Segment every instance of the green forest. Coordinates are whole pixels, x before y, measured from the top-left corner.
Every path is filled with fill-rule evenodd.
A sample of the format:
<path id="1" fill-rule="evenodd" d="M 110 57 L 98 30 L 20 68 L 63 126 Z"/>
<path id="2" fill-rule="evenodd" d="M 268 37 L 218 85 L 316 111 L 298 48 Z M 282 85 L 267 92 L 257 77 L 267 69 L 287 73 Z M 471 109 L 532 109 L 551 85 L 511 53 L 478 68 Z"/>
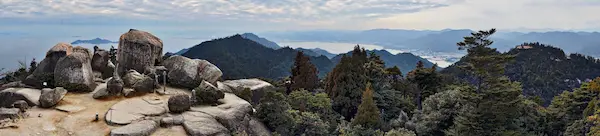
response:
<path id="1" fill-rule="evenodd" d="M 566 56 L 562 50 L 537 43 L 525 43 L 519 47 L 535 50 L 524 50 L 514 49 L 504 54 L 491 47 L 494 42 L 489 39 L 497 30 L 490 30 L 474 32 L 462 41 L 457 41 L 457 49 L 468 53 L 460 62 L 440 72 L 437 66 L 426 67 L 422 62 L 415 63 L 415 69 L 404 74 L 401 68 L 395 67 L 388 68 L 380 57 L 356 45 L 351 55 L 343 55 L 339 63 L 323 78 L 319 81 L 317 68 L 308 57 L 299 52 L 291 69 L 291 77 L 278 81 L 271 81 L 278 89 L 267 91 L 258 104 L 254 105 L 257 110 L 256 116 L 277 135 L 302 135 L 311 136 L 328 135 L 361 136 L 521 136 L 600 136 L 600 96 L 600 80 L 597 69 L 599 64 L 596 59 L 578 54 Z M 573 77 L 589 77 L 594 80 L 572 83 L 563 79 L 579 80 Z M 544 64 L 539 58 L 551 57 L 557 64 Z M 535 54 L 536 50 L 546 50 L 555 53 Z M 538 67 L 539 71 L 531 71 L 533 67 Z"/>

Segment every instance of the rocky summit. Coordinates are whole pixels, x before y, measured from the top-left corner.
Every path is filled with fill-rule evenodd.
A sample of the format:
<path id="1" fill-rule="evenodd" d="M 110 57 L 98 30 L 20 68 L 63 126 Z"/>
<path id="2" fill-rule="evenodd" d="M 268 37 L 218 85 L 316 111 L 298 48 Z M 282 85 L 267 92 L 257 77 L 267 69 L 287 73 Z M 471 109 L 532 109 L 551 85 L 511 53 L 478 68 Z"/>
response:
<path id="1" fill-rule="evenodd" d="M 132 29 L 120 36 L 119 46 L 115 53 L 96 47 L 92 50 L 82 47 L 73 47 L 65 42 L 57 44 L 49 50 L 37 69 L 21 81 L 2 85 L 0 92 L 0 135 L 49 135 L 124 136 L 177 135 L 209 136 L 244 134 L 255 136 L 271 135 L 269 129 L 253 115 L 255 110 L 251 103 L 236 95 L 244 88 L 249 88 L 253 91 L 258 92 L 265 88 L 274 87 L 267 82 L 257 79 L 247 79 L 224 81 L 219 81 L 223 74 L 219 68 L 206 60 L 188 58 L 181 56 L 162 57 L 163 44 L 162 40 L 148 32 Z"/>

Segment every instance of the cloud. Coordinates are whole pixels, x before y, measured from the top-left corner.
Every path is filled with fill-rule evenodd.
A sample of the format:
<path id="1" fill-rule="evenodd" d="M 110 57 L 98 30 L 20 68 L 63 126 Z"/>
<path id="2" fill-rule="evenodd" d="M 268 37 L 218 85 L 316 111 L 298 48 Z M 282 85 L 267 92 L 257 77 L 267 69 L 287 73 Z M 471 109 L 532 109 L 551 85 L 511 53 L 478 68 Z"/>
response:
<path id="1" fill-rule="evenodd" d="M 422 29 L 468 28 L 471 29 L 488 29 L 493 27 L 508 30 L 512 30 L 525 28 L 530 29 L 535 29 L 572 30 L 576 30 L 595 29 L 600 28 L 600 16 L 593 15 L 600 12 L 600 1 L 588 0 L 470 0 L 465 2 L 438 8 L 434 8 L 412 13 L 398 14 L 388 17 L 380 18 L 370 23 L 369 26 L 376 26 L 396 28 L 400 26 L 405 28 Z"/>
<path id="2" fill-rule="evenodd" d="M 387 16 L 403 13 L 417 12 L 421 10 L 446 6 L 461 1 L 453 0 L 174 0 L 170 1 L 166 0 L 79 0 L 75 1 L 69 0 L 0 0 L 0 18 L 37 19 L 49 19 L 62 18 L 66 19 L 93 18 L 125 18 L 132 19 L 165 20 L 193 21 L 216 20 L 254 21 L 259 22 L 282 22 L 291 23 L 298 22 L 299 25 L 306 24 L 315 24 L 315 22 L 336 22 L 372 18 L 389 17 Z"/>

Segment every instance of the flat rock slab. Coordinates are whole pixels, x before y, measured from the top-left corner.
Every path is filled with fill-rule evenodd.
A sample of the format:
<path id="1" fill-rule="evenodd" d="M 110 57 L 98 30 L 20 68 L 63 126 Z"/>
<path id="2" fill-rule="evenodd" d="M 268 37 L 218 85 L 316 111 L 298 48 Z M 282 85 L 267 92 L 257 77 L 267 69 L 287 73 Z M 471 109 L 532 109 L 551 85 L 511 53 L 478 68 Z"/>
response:
<path id="1" fill-rule="evenodd" d="M 166 106 L 164 100 L 156 98 L 152 98 L 148 97 L 144 98 L 138 98 L 133 98 L 121 101 L 111 107 L 107 112 L 105 116 L 105 120 L 110 124 L 115 124 L 124 125 L 132 123 L 133 121 L 140 120 L 146 116 L 156 116 L 164 114 L 167 112 Z"/>
<path id="2" fill-rule="evenodd" d="M 0 91 L 0 107 L 9 107 L 15 102 L 21 100 L 25 100 L 29 105 L 30 106 L 35 106 L 39 105 L 39 99 L 41 94 L 41 90 L 36 89 L 24 88 L 9 88 L 2 91 Z"/>
<path id="3" fill-rule="evenodd" d="M 149 120 L 146 120 L 142 121 L 134 123 L 118 128 L 111 130 L 110 135 L 113 136 L 150 136 L 158 127 L 159 126 L 157 122 Z"/>
<path id="4" fill-rule="evenodd" d="M 217 118 L 220 123 L 230 129 L 235 130 L 246 130 L 250 119 L 249 116 L 253 109 L 250 103 L 240 98 L 233 94 L 229 93 L 225 93 L 225 97 L 218 101 L 224 104 L 216 106 L 200 106 L 192 107 L 190 111 L 201 112 L 210 115 L 215 118 Z"/>
<path id="5" fill-rule="evenodd" d="M 226 127 L 221 124 L 212 116 L 205 113 L 188 111 L 182 114 L 185 120 L 183 123 L 183 126 L 186 131 L 189 135 L 196 136 L 230 136 L 229 131 Z"/>
<path id="6" fill-rule="evenodd" d="M 87 108 L 83 106 L 73 105 L 59 105 L 54 108 L 60 111 L 71 113 L 74 113 L 85 110 Z"/>

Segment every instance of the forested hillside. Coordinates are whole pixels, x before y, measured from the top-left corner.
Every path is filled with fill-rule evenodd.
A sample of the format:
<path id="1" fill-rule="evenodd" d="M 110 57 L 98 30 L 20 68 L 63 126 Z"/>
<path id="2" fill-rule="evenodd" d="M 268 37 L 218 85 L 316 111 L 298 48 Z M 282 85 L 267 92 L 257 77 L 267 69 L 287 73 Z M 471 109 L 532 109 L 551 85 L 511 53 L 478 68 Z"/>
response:
<path id="1" fill-rule="evenodd" d="M 296 50 L 290 48 L 272 49 L 238 35 L 234 35 L 229 37 L 207 41 L 193 47 L 182 55 L 191 58 L 205 59 L 213 63 L 221 69 L 224 73 L 223 78 L 228 79 L 252 78 L 259 77 L 276 79 L 288 76 L 290 75 L 290 68 L 294 62 L 294 58 L 297 52 Z M 330 60 L 324 56 L 319 57 L 310 57 L 310 59 L 317 67 L 320 75 L 324 76 L 333 66 Z"/>
<path id="2" fill-rule="evenodd" d="M 580 86 L 582 82 L 588 81 L 596 77 L 600 76 L 600 63 L 597 59 L 579 54 L 571 54 L 567 56 L 563 50 L 555 47 L 538 43 L 525 43 L 518 46 L 503 54 L 515 56 L 515 59 L 507 65 L 505 75 L 509 77 L 512 81 L 516 81 L 520 82 L 523 88 L 523 93 L 527 96 L 540 96 L 545 105 L 549 105 L 553 97 L 566 90 L 571 90 Z M 459 79 L 469 79 L 466 74 L 457 67 L 463 65 L 466 58 L 464 58 L 455 64 L 443 70 L 442 73 L 448 74 Z"/>
<path id="3" fill-rule="evenodd" d="M 431 67 L 435 64 L 425 59 L 410 53 L 400 53 L 395 55 L 385 50 L 367 50 L 367 54 L 374 53 L 382 59 L 385 63 L 385 67 L 393 67 L 395 66 L 399 68 L 405 74 L 410 71 L 414 69 L 415 69 L 415 64 L 420 61 L 422 61 L 423 62 L 425 67 Z M 341 54 L 336 56 L 331 59 L 334 64 L 335 64 L 339 63 L 343 55 L 351 56 L 353 52 L 347 52 L 349 53 Z"/>

